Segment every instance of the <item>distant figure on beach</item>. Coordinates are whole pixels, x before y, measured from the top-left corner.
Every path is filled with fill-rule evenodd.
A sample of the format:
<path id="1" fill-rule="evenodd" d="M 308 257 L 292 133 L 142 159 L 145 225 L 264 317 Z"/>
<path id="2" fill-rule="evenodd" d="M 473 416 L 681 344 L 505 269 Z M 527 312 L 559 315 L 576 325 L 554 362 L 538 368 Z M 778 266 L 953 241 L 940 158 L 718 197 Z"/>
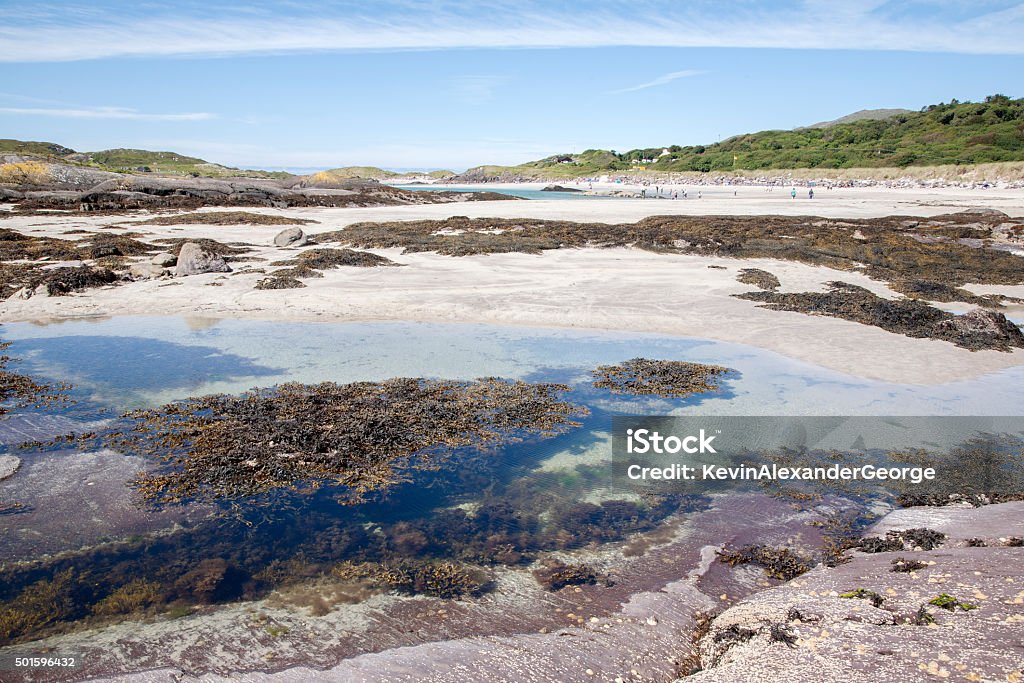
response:
<path id="1" fill-rule="evenodd" d="M 642 189 L 641 192 L 641 198 L 646 198 L 646 189 Z"/>
<path id="2" fill-rule="evenodd" d="M 734 190 L 734 197 L 737 196 L 737 190 Z"/>
<path id="3" fill-rule="evenodd" d="M 675 191 L 673 194 L 673 200 L 679 199 L 678 198 L 678 191 Z"/>
<path id="4" fill-rule="evenodd" d="M 814 192 L 813 188 L 809 188 L 808 193 L 808 197 L 809 199 L 813 199 L 814 195 Z"/>
<path id="5" fill-rule="evenodd" d="M 698 199 L 701 199 L 702 197 L 702 191 L 698 191 Z"/>
<path id="6" fill-rule="evenodd" d="M 794 200 L 796 198 L 797 194 L 795 187 L 791 189 L 791 196 Z"/>

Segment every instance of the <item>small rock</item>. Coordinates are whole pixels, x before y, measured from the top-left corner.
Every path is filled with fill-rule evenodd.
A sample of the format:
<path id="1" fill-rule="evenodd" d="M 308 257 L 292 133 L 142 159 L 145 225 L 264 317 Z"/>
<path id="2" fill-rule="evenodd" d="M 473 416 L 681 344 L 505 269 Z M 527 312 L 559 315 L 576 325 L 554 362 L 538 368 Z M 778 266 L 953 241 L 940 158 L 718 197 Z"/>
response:
<path id="1" fill-rule="evenodd" d="M 291 227 L 282 231 L 275 236 L 273 241 L 275 246 L 282 247 L 299 247 L 307 244 L 307 239 L 303 231 L 297 227 Z"/>
<path id="2" fill-rule="evenodd" d="M 176 265 L 177 261 L 177 256 L 167 252 L 162 252 L 157 254 L 152 258 L 151 263 L 154 265 L 165 267 L 170 267 Z"/>
<path id="3" fill-rule="evenodd" d="M 167 274 L 167 270 L 163 267 L 159 265 L 151 263 L 137 263 L 131 265 L 129 269 L 130 274 L 134 278 L 146 279 L 157 278 Z"/>
<path id="4" fill-rule="evenodd" d="M 0 482 L 14 475 L 20 467 L 21 463 L 21 459 L 17 457 L 8 455 L 0 455 Z"/>
<path id="5" fill-rule="evenodd" d="M 181 277 L 198 274 L 214 272 L 230 272 L 231 268 L 226 264 L 223 258 L 205 249 L 198 244 L 192 242 L 188 242 L 182 245 L 178 255 L 175 273 L 175 277 Z"/>

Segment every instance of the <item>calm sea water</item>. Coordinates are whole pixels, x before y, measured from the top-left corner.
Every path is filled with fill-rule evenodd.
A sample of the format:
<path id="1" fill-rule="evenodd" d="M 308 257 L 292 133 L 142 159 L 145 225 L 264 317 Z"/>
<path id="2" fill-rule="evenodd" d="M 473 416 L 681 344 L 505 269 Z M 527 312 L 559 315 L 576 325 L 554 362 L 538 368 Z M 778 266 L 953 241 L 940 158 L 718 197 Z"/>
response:
<path id="1" fill-rule="evenodd" d="M 535 200 L 598 200 L 615 199 L 612 197 L 597 195 L 588 195 L 582 192 L 554 192 L 531 189 L 482 187 L 477 185 L 395 185 L 399 188 L 414 191 L 471 191 L 476 192 L 487 191 Z M 586 187 L 580 186 L 579 189 L 586 190 Z"/>

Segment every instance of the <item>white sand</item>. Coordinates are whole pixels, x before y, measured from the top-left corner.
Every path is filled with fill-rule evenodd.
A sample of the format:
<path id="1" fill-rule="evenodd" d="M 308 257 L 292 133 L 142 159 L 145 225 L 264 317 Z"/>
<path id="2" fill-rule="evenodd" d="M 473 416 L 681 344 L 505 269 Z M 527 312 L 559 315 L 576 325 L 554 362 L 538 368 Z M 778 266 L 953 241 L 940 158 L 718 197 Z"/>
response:
<path id="1" fill-rule="evenodd" d="M 68 297 L 12 299 L 3 303 L 0 321 L 48 322 L 77 317 L 145 314 L 317 321 L 410 320 L 436 322 L 463 322 L 655 332 L 749 344 L 856 376 L 905 383 L 934 384 L 960 380 L 1024 364 L 1024 352 L 970 352 L 943 341 L 910 338 L 842 320 L 766 310 L 729 295 L 753 289 L 734 281 L 739 268 L 759 267 L 778 275 L 785 291 L 821 290 L 826 281 L 841 279 L 890 297 L 895 296 L 882 284 L 852 273 L 782 261 L 721 259 L 686 255 L 662 255 L 627 249 L 553 250 L 542 255 L 508 254 L 453 258 L 429 253 L 402 255 L 398 250 L 378 251 L 407 267 L 334 269 L 298 290 L 253 290 L 261 274 L 210 274 L 172 280 L 142 281 Z M 844 217 L 902 214 L 931 215 L 976 206 L 990 206 L 1017 215 L 1024 214 L 1024 191 L 834 190 L 810 201 L 768 196 L 757 188 L 739 188 L 740 197 L 707 195 L 703 200 L 577 200 L 479 203 L 351 209 L 291 209 L 261 211 L 317 219 L 321 224 L 306 226 L 307 232 L 326 232 L 358 221 L 448 217 L 452 215 L 524 217 L 624 222 L 659 213 L 808 213 Z M 138 226 L 152 236 L 203 237 L 268 245 L 281 226 Z M 30 216 L 7 218 L 0 225 L 31 233 L 57 236 L 71 228 L 92 229 L 121 219 L 73 215 L 57 218 Z M 263 247 L 255 254 L 272 262 L 300 251 Z M 1024 286 L 998 288 L 1003 293 L 1024 298 Z M 1024 309 L 1006 309 L 1009 317 L 1021 319 Z M 235 268 L 264 267 L 267 263 L 239 263 Z"/>

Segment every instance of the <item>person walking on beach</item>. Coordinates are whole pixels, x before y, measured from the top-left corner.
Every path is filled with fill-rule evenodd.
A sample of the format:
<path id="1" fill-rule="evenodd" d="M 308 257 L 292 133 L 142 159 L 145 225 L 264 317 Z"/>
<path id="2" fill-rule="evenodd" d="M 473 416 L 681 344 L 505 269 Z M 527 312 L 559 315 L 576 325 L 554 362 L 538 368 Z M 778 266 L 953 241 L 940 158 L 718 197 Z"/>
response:
<path id="1" fill-rule="evenodd" d="M 809 188 L 808 193 L 808 197 L 809 199 L 813 199 L 814 195 L 814 192 L 813 188 Z"/>
<path id="2" fill-rule="evenodd" d="M 701 199 L 702 197 L 702 191 L 699 190 L 698 193 L 698 199 Z"/>
<path id="3" fill-rule="evenodd" d="M 797 193 L 795 187 L 791 189 L 791 196 L 794 200 L 796 197 Z"/>

